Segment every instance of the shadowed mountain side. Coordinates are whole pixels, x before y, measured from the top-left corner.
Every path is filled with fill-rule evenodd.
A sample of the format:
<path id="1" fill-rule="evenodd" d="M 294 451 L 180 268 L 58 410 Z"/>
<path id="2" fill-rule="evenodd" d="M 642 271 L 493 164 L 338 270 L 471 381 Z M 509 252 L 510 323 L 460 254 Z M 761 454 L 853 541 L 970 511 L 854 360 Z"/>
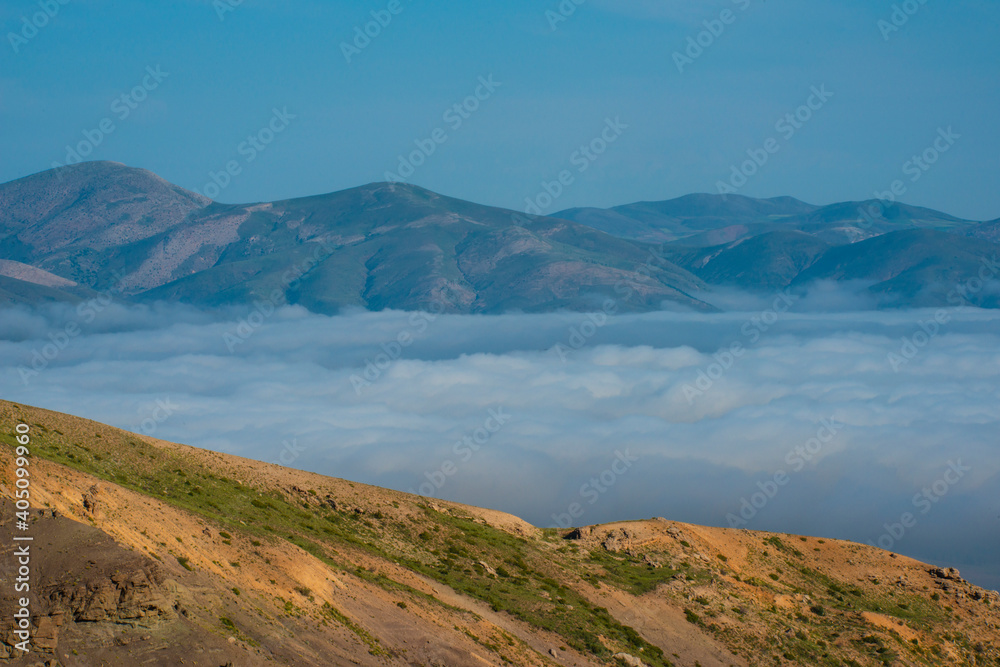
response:
<path id="1" fill-rule="evenodd" d="M 967 236 L 981 239 L 996 243 L 1000 243 L 1000 219 L 988 222 L 984 222 L 969 229 L 964 232 Z"/>
<path id="2" fill-rule="evenodd" d="M 666 201 L 652 202 L 640 202 L 606 209 L 590 208 L 568 209 L 552 216 L 576 221 L 620 237 L 655 242 L 673 241 L 729 226 L 778 220 L 790 216 L 813 212 L 817 208 L 788 196 L 762 200 L 738 195 L 693 194 Z"/>
<path id="3" fill-rule="evenodd" d="M 0 306 L 26 305 L 30 306 L 55 303 L 77 304 L 87 299 L 97 297 L 98 293 L 87 288 L 77 286 L 71 287 L 52 287 L 31 282 L 0 275 Z"/>
<path id="4" fill-rule="evenodd" d="M 737 195 L 717 195 L 701 194 L 660 202 L 644 202 L 606 209 L 583 208 L 563 211 L 554 215 L 586 224 L 620 237 L 649 241 L 671 241 L 688 246 L 714 246 L 773 231 L 803 231 L 831 244 L 843 244 L 902 229 L 923 228 L 953 231 L 962 231 L 974 223 L 926 208 L 873 200 L 862 202 L 845 202 L 819 207 L 788 197 L 759 200 Z"/>
<path id="5" fill-rule="evenodd" d="M 981 240 L 933 230 L 906 230 L 892 232 L 853 244 L 831 248 L 811 266 L 796 277 L 791 285 L 802 286 L 816 280 L 863 281 L 874 283 L 869 289 L 884 306 L 948 306 L 971 305 L 988 308 L 1000 307 L 1000 297 L 995 284 L 1000 275 L 1000 267 L 997 263 L 1000 246 Z"/>
<path id="6" fill-rule="evenodd" d="M 827 243 L 806 233 L 795 231 L 775 231 L 762 234 L 723 245 L 705 248 L 685 248 L 674 246 L 667 253 L 668 258 L 691 271 L 708 283 L 738 286 L 745 289 L 770 291 L 788 286 L 801 273 L 832 247 Z"/>

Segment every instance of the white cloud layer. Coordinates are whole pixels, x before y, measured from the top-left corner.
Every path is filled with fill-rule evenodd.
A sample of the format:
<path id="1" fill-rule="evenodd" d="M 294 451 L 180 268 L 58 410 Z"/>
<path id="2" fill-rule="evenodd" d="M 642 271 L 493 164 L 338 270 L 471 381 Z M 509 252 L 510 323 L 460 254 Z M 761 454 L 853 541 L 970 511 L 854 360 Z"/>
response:
<path id="1" fill-rule="evenodd" d="M 746 527 L 877 542 L 905 511 L 918 520 L 891 549 L 963 569 L 983 584 L 1000 587 L 1000 449 L 1000 312 L 951 311 L 932 337 L 934 311 L 770 313 L 762 311 L 713 315 L 669 313 L 598 318 L 577 314 L 436 317 L 394 312 L 318 316 L 290 307 L 238 327 L 247 312 L 207 313 L 179 307 L 111 308 L 87 317 L 66 309 L 0 311 L 0 382 L 3 398 L 84 416 L 163 438 L 337 476 L 510 511 L 538 524 L 551 525 L 579 503 L 575 524 L 655 516 L 715 525 L 746 518 Z M 938 500 L 933 485 L 958 461 L 967 468 Z M 788 476 L 781 486 L 768 484 L 780 471 Z M 927 486 L 935 501 L 915 498 Z M 415 342 L 395 348 L 404 333 Z"/>

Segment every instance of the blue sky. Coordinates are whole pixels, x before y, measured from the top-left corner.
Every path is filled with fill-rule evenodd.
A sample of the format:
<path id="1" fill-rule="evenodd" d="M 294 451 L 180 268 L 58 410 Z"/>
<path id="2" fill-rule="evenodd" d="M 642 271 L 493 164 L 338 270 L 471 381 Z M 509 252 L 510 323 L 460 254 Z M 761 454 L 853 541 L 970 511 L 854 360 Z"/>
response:
<path id="1" fill-rule="evenodd" d="M 885 39 L 878 23 L 892 18 L 894 2 L 755 0 L 656 2 L 652 0 L 586 0 L 552 29 L 560 1 L 481 3 L 399 0 L 400 12 L 348 63 L 341 46 L 391 2 L 245 0 L 220 16 L 219 7 L 238 0 L 135 1 L 125 4 L 104 0 L 0 0 L 0 181 L 11 180 L 66 161 L 67 147 L 101 136 L 89 159 L 108 159 L 150 169 L 176 184 L 201 191 L 232 160 L 240 169 L 216 198 L 228 202 L 271 200 L 338 190 L 382 179 L 438 127 L 446 135 L 408 180 L 436 191 L 484 203 L 520 208 L 566 169 L 574 178 L 546 212 L 582 205 L 606 206 L 717 190 L 717 183 L 773 137 L 780 147 L 738 191 L 753 196 L 792 195 L 814 203 L 869 198 L 901 178 L 907 185 L 903 200 L 978 220 L 1000 217 L 999 43 L 1000 4 L 983 1 L 908 0 L 917 11 Z M 913 182 L 903 164 L 932 146 L 940 128 L 950 128 L 961 137 Z M 581 172 L 572 160 L 575 151 L 599 137 L 609 117 L 629 127 Z M 834 93 L 787 139 L 774 124 L 806 102 L 814 85 Z M 456 130 L 443 115 L 490 76 L 500 84 Z M 250 163 L 240 144 L 269 125 L 276 107 L 295 116 Z M 721 33 L 679 73 L 674 56 L 727 9 Z M 148 66 L 168 73 L 123 120 L 120 96 L 143 84 Z M 53 16 L 25 41 L 24 22 L 48 3 Z M 114 132 L 99 132 L 104 119 L 110 119 Z"/>

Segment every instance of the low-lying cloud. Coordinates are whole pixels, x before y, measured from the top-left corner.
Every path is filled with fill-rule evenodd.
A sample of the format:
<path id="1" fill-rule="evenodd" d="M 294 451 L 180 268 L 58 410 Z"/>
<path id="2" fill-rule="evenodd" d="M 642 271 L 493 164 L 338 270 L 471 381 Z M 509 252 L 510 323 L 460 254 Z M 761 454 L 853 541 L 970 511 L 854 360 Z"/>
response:
<path id="1" fill-rule="evenodd" d="M 360 481 L 510 511 L 542 526 L 664 516 L 684 521 L 848 538 L 967 570 L 974 579 L 993 588 L 1000 586 L 1000 458 L 996 437 L 1000 413 L 1000 311 L 952 310 L 808 312 L 809 308 L 776 309 L 771 298 L 745 312 L 717 314 L 435 316 L 430 314 L 356 312 L 328 318 L 290 307 L 248 318 L 248 311 L 207 312 L 178 306 L 109 307 L 87 322 L 72 308 L 0 311 L 0 379 L 5 399 L 63 411 L 171 440 Z"/>

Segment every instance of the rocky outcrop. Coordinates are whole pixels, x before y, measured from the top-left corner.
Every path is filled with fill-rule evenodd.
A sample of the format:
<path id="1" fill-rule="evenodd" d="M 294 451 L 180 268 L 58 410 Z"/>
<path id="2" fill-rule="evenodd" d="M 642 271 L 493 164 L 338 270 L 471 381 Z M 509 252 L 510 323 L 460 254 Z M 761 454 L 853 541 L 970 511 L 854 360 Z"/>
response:
<path id="1" fill-rule="evenodd" d="M 32 623 L 31 641 L 34 652 L 51 654 L 56 653 L 62 633 L 72 624 L 93 624 L 154 626 L 161 621 L 175 617 L 173 597 L 161 566 L 149 558 L 126 549 L 97 529 L 65 518 L 50 510 L 35 511 L 30 523 L 30 532 L 33 537 L 31 557 L 33 587 L 29 594 Z M 0 636 L 0 661 L 20 657 L 14 647 L 19 641 L 11 630 Z M 12 597 L 0 596 L 0 614 L 10 619 L 16 603 Z M 2 516 L 12 516 L 10 501 L 4 500 L 0 505 Z M 90 498 L 91 506 L 96 509 L 96 489 L 84 496 Z M 9 561 L 9 554 L 2 555 Z"/>

